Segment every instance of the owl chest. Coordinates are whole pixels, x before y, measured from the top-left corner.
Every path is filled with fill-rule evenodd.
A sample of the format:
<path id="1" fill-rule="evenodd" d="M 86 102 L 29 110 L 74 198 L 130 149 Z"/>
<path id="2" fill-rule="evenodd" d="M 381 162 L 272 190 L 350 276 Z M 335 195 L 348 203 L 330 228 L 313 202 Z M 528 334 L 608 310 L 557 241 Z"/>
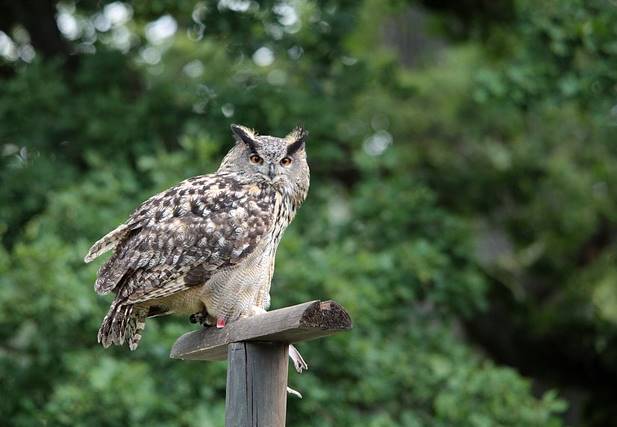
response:
<path id="1" fill-rule="evenodd" d="M 205 305 L 212 307 L 216 311 L 219 305 L 231 295 L 239 296 L 244 295 L 248 298 L 256 297 L 258 293 L 269 292 L 270 285 L 274 270 L 274 266 L 277 248 L 285 229 L 289 223 L 290 216 L 283 213 L 288 208 L 283 201 L 279 200 L 275 205 L 272 226 L 269 231 L 263 238 L 258 247 L 241 262 L 235 266 L 224 269 L 215 273 L 206 284 L 203 289 L 205 299 L 210 303 Z"/>
<path id="2" fill-rule="evenodd" d="M 264 248 L 258 253 L 252 254 L 239 264 L 233 267 L 222 270 L 214 274 L 208 282 L 207 286 L 214 289 L 227 289 L 237 287 L 261 287 L 269 282 L 271 267 L 274 263 L 273 252 L 268 248 Z"/>

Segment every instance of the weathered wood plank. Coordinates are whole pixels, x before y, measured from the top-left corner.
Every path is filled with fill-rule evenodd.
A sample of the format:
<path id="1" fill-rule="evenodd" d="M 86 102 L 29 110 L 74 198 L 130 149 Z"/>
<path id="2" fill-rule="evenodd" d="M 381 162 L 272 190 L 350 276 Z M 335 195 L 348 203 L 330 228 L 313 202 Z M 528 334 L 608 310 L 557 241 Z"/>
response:
<path id="1" fill-rule="evenodd" d="M 288 345 L 284 343 L 256 343 L 240 342 L 230 344 L 228 348 L 227 392 L 226 397 L 226 419 L 225 426 L 230 427 L 256 427 L 260 426 L 279 427 L 285 427 L 287 395 L 286 391 L 288 376 Z"/>
<path id="2" fill-rule="evenodd" d="M 227 356 L 227 348 L 230 343 L 248 341 L 278 342 L 287 344 L 314 339 L 351 329 L 352 325 L 351 318 L 342 306 L 333 301 L 314 301 L 272 311 L 249 318 L 241 319 L 230 323 L 221 329 L 210 327 L 185 334 L 178 339 L 172 348 L 170 357 L 175 359 L 223 361 Z"/>

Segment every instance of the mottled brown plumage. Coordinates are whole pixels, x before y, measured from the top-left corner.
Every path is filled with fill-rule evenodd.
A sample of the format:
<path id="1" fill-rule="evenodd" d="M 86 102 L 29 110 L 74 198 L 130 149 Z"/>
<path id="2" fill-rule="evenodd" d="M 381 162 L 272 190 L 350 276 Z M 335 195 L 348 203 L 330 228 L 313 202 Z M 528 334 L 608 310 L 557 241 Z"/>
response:
<path id="1" fill-rule="evenodd" d="M 100 268 L 94 289 L 101 294 L 113 292 L 116 296 L 99 330 L 98 339 L 105 347 L 128 341 L 130 349 L 135 349 L 139 342 L 146 318 L 166 314 L 204 314 L 223 323 L 267 309 L 269 303 L 269 292 L 277 246 L 285 229 L 306 197 L 309 184 L 309 172 L 304 149 L 305 131 L 297 128 L 285 138 L 257 135 L 249 129 L 233 125 L 236 144 L 227 155 L 215 174 L 192 177 L 149 199 L 139 206 L 128 220 L 94 244 L 84 259 L 89 262 L 108 250 L 114 250 L 109 260 Z"/>

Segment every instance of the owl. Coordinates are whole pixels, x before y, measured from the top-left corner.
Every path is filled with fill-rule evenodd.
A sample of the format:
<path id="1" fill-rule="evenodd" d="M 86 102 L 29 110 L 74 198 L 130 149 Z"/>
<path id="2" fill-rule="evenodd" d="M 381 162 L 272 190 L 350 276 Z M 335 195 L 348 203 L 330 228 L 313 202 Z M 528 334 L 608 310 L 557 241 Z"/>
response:
<path id="1" fill-rule="evenodd" d="M 114 293 L 115 297 L 98 333 L 98 341 L 105 347 L 127 343 L 131 351 L 138 347 L 147 318 L 169 314 L 190 315 L 194 321 L 224 327 L 226 323 L 263 312 L 269 307 L 271 282 L 277 248 L 285 230 L 306 198 L 310 175 L 306 158 L 305 143 L 308 134 L 303 128 L 296 128 L 284 138 L 259 135 L 245 126 L 231 125 L 235 142 L 215 173 L 192 177 L 142 203 L 125 222 L 96 242 L 85 257 L 85 262 L 90 262 L 105 252 L 113 250 L 113 254 L 99 270 L 95 284 L 95 291 L 100 294 Z"/>

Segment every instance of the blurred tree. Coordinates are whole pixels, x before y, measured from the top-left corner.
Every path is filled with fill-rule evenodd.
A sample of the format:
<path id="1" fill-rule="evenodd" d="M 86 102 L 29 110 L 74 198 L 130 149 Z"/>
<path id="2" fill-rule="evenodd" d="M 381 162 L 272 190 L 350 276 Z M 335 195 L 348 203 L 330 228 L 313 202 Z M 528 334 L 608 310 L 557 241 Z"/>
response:
<path id="1" fill-rule="evenodd" d="M 601 2 L 463 2 L 420 2 L 428 8 L 414 26 L 419 33 L 434 25 L 441 39 L 436 48 L 413 50 L 413 70 L 400 65 L 396 53 L 386 47 L 384 28 L 407 13 L 408 2 L 354 1 L 254 1 L 182 2 L 159 0 L 127 2 L 0 2 L 0 202 L 0 420 L 9 425 L 222 425 L 225 379 L 223 364 L 174 363 L 166 357 L 174 338 L 191 327 L 184 319 L 157 319 L 149 324 L 139 351 L 99 348 L 94 337 L 108 303 L 90 290 L 96 266 L 83 266 L 81 259 L 90 242 L 125 218 L 140 201 L 185 177 L 213 170 L 231 142 L 228 124 L 238 122 L 279 135 L 300 121 L 310 129 L 309 156 L 313 180 L 310 198 L 282 242 L 273 289 L 274 308 L 327 295 L 350 307 L 356 326 L 353 333 L 302 349 L 312 367 L 309 375 L 290 377 L 306 399 L 289 401 L 289 424 L 329 426 L 559 426 L 566 404 L 563 398 L 573 396 L 569 421 L 585 426 L 606 426 L 616 419 L 608 388 L 615 374 L 617 305 L 615 258 L 615 147 L 612 142 L 615 11 Z M 479 342 L 498 363 L 506 363 L 537 379 L 535 389 L 518 371 L 495 364 L 476 346 Z M 37 30 L 54 33 L 41 42 Z"/>
<path id="2" fill-rule="evenodd" d="M 19 2 L 7 0 L 2 0 L 0 3 L 0 10 L 2 10 L 2 14 L 0 14 L 0 29 L 7 30 L 11 30 L 19 25 L 23 26 L 33 47 L 42 55 L 48 58 L 56 56 L 67 58 L 70 51 L 69 45 L 61 33 L 56 23 L 56 1 L 48 0 L 27 0 Z"/>

